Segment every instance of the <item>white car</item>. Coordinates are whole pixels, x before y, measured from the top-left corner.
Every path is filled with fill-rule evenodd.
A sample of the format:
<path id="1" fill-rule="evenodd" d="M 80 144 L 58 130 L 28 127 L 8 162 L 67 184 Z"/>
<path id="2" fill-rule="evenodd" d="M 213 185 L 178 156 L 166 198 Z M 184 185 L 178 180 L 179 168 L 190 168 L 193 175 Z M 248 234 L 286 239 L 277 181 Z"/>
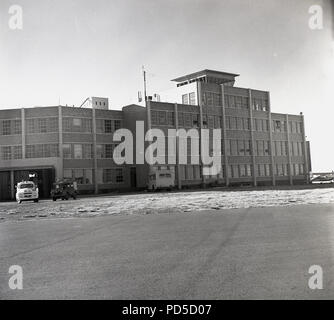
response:
<path id="1" fill-rule="evenodd" d="M 38 202 L 39 200 L 39 192 L 38 188 L 33 181 L 24 181 L 19 183 L 18 182 L 16 189 L 16 200 L 19 204 L 23 201 L 31 201 Z"/>

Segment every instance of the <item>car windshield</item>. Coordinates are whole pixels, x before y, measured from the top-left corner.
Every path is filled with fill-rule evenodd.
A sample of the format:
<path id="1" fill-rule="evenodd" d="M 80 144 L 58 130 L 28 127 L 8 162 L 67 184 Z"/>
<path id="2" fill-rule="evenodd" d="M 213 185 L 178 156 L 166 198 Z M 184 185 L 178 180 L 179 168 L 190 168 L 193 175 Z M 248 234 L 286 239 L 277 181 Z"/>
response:
<path id="1" fill-rule="evenodd" d="M 25 183 L 27 184 L 23 184 L 19 185 L 19 189 L 32 188 L 34 188 L 34 185 L 30 183 Z"/>

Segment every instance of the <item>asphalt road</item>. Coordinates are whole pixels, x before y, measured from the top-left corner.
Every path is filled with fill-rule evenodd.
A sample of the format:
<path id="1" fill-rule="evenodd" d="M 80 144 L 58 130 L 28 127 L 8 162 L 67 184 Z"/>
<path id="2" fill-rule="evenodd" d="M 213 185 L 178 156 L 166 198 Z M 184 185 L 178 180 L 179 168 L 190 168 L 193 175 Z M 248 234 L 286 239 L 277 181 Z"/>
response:
<path id="1" fill-rule="evenodd" d="M 191 213 L 106 216 L 91 218 L 71 218 L 4 222 L 0 224 L 0 299 L 7 299 L 284 299 L 334 299 L 334 269 L 333 265 L 334 233 L 334 205 L 302 205 L 300 206 L 260 208 L 213 211 Z M 9 275 L 8 270 L 11 265 L 20 265 L 23 269 L 23 290 L 11 290 L 8 285 Z M 311 276 L 308 272 L 310 265 L 320 265 L 323 270 L 323 290 L 310 290 L 307 282 Z"/>

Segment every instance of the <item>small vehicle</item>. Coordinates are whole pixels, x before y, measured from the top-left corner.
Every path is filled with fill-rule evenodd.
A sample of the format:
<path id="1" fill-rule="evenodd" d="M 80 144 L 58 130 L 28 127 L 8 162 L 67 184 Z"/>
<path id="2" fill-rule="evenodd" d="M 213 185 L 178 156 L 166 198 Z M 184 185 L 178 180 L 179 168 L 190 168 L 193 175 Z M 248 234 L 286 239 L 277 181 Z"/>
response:
<path id="1" fill-rule="evenodd" d="M 175 185 L 175 174 L 173 170 L 172 170 L 168 167 L 160 167 L 157 169 L 154 168 L 151 172 L 150 171 L 148 185 L 148 189 L 153 191 L 158 190 L 164 189 L 171 190 Z"/>
<path id="2" fill-rule="evenodd" d="M 78 194 L 77 190 L 77 186 L 76 182 L 64 181 L 59 181 L 54 183 L 51 192 L 51 196 L 53 201 L 55 201 L 58 199 L 67 200 L 72 197 L 74 200 L 76 199 Z"/>
<path id="3" fill-rule="evenodd" d="M 325 184 L 334 183 L 334 179 L 333 176 L 328 176 L 328 175 L 326 176 L 318 176 L 310 181 L 312 182 L 310 183 L 315 184 Z"/>
<path id="4" fill-rule="evenodd" d="M 19 204 L 23 201 L 31 201 L 38 202 L 39 200 L 39 191 L 37 185 L 32 181 L 22 181 L 17 184 L 16 189 L 16 200 Z"/>

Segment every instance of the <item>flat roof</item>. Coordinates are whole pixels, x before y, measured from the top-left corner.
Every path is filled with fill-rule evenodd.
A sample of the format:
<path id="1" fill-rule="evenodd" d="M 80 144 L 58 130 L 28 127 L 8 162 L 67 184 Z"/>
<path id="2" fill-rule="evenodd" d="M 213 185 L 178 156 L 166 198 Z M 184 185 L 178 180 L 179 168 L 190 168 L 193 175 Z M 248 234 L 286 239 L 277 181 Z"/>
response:
<path id="1" fill-rule="evenodd" d="M 219 78 L 224 78 L 228 77 L 229 78 L 233 78 L 239 76 L 239 74 L 230 73 L 226 72 L 219 71 L 207 69 L 204 69 L 204 70 L 193 73 L 176 78 L 170 81 L 181 82 L 188 80 L 189 80 L 203 76 L 211 76 Z"/>

